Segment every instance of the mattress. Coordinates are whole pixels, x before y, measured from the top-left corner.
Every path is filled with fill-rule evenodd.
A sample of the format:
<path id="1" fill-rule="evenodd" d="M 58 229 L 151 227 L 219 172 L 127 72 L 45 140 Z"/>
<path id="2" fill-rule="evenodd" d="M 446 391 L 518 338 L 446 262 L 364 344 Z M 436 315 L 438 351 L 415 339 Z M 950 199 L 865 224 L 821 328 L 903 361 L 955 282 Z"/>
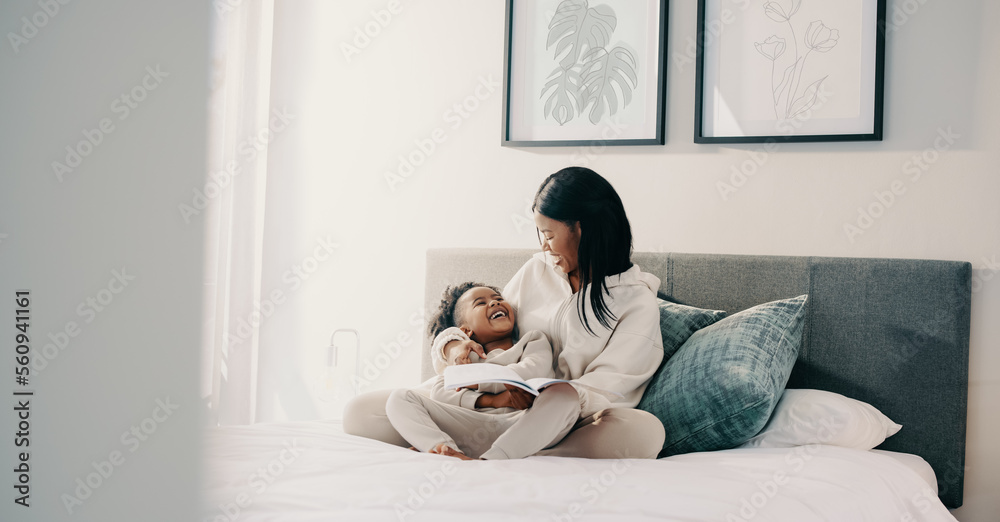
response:
<path id="1" fill-rule="evenodd" d="M 344 433 L 336 422 L 312 421 L 215 428 L 205 433 L 204 519 L 214 521 L 265 521 L 390 520 L 394 521 L 499 520 L 575 520 L 788 521 L 954 521 L 925 475 L 930 468 L 917 456 L 816 445 L 784 449 L 741 449 L 680 455 L 658 460 L 596 460 L 535 456 L 520 460 L 467 462 L 443 456 L 421 453 Z"/>

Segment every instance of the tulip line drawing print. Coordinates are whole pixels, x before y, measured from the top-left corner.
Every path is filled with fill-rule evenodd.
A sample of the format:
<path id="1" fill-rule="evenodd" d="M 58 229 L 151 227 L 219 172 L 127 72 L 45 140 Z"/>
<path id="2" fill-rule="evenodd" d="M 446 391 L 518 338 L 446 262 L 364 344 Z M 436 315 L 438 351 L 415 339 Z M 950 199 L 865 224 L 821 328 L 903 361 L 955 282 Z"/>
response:
<path id="1" fill-rule="evenodd" d="M 623 43 L 617 42 L 613 45 L 609 43 L 619 21 L 613 9 L 603 4 L 590 7 L 588 0 L 565 0 L 559 3 L 548 24 L 546 51 L 552 50 L 554 59 L 558 65 L 548 76 L 540 94 L 540 99 L 544 99 L 543 117 L 553 119 L 561 126 L 586 113 L 591 124 L 597 125 L 603 119 L 614 115 L 629 104 L 638 85 L 636 54 Z"/>
<path id="2" fill-rule="evenodd" d="M 771 100 L 776 120 L 786 120 L 796 118 L 808 112 L 818 100 L 822 85 L 829 75 L 820 76 L 814 73 L 806 78 L 818 78 L 800 91 L 803 74 L 809 57 L 813 52 L 826 53 L 835 47 L 839 39 L 839 31 L 828 27 L 820 20 L 811 21 L 802 33 L 802 43 L 805 50 L 803 55 L 792 20 L 801 6 L 803 0 L 775 0 L 766 2 L 763 7 L 765 15 L 773 21 L 787 26 L 794 54 L 786 57 L 787 39 L 774 34 L 762 41 L 753 43 L 759 54 L 771 61 Z M 786 66 L 779 66 L 778 61 L 791 64 Z M 776 74 L 778 70 L 783 70 L 779 79 Z"/>

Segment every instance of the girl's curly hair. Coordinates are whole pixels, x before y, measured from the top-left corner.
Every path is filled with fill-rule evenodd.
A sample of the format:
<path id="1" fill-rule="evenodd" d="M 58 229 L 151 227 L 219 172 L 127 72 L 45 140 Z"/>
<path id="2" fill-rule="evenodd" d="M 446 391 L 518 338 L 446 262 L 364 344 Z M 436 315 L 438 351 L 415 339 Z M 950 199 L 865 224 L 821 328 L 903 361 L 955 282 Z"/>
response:
<path id="1" fill-rule="evenodd" d="M 475 282 L 466 282 L 456 285 L 449 285 L 444 291 L 437 310 L 428 322 L 428 335 L 432 338 L 436 337 L 439 333 L 450 327 L 459 326 L 460 320 L 455 309 L 456 304 L 460 297 L 473 288 L 482 287 L 489 288 L 501 294 L 501 290 L 493 286 Z"/>

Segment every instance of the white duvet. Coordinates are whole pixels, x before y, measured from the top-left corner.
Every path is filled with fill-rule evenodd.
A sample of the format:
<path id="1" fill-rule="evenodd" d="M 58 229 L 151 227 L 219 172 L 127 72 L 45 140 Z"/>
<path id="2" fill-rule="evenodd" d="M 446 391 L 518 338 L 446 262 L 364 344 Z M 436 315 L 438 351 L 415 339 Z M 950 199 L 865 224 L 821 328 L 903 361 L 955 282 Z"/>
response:
<path id="1" fill-rule="evenodd" d="M 930 467 L 918 457 L 898 459 L 884 452 L 870 452 L 830 446 L 809 446 L 786 449 L 743 449 L 683 455 L 657 460 L 594 460 L 535 456 L 520 460 L 467 462 L 443 456 L 424 454 L 342 433 L 338 424 L 326 422 L 295 422 L 212 429 L 205 435 L 205 521 L 460 521 L 523 520 L 554 521 L 632 521 L 653 520 L 708 521 L 951 521 L 955 520 L 937 498 L 935 488 L 923 477 Z"/>

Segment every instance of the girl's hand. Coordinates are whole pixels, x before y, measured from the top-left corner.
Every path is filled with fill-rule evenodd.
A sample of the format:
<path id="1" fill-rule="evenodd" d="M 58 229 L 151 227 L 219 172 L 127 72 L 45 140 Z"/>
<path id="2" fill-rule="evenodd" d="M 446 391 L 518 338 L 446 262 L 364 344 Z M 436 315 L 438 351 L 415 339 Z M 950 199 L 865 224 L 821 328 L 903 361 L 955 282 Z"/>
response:
<path id="1" fill-rule="evenodd" d="M 473 362 L 470 356 L 471 352 L 477 354 L 481 360 L 486 360 L 486 354 L 482 346 L 474 341 L 467 340 L 465 341 L 452 341 L 446 344 L 444 350 L 445 360 L 448 365 L 453 365 L 468 364 Z"/>

